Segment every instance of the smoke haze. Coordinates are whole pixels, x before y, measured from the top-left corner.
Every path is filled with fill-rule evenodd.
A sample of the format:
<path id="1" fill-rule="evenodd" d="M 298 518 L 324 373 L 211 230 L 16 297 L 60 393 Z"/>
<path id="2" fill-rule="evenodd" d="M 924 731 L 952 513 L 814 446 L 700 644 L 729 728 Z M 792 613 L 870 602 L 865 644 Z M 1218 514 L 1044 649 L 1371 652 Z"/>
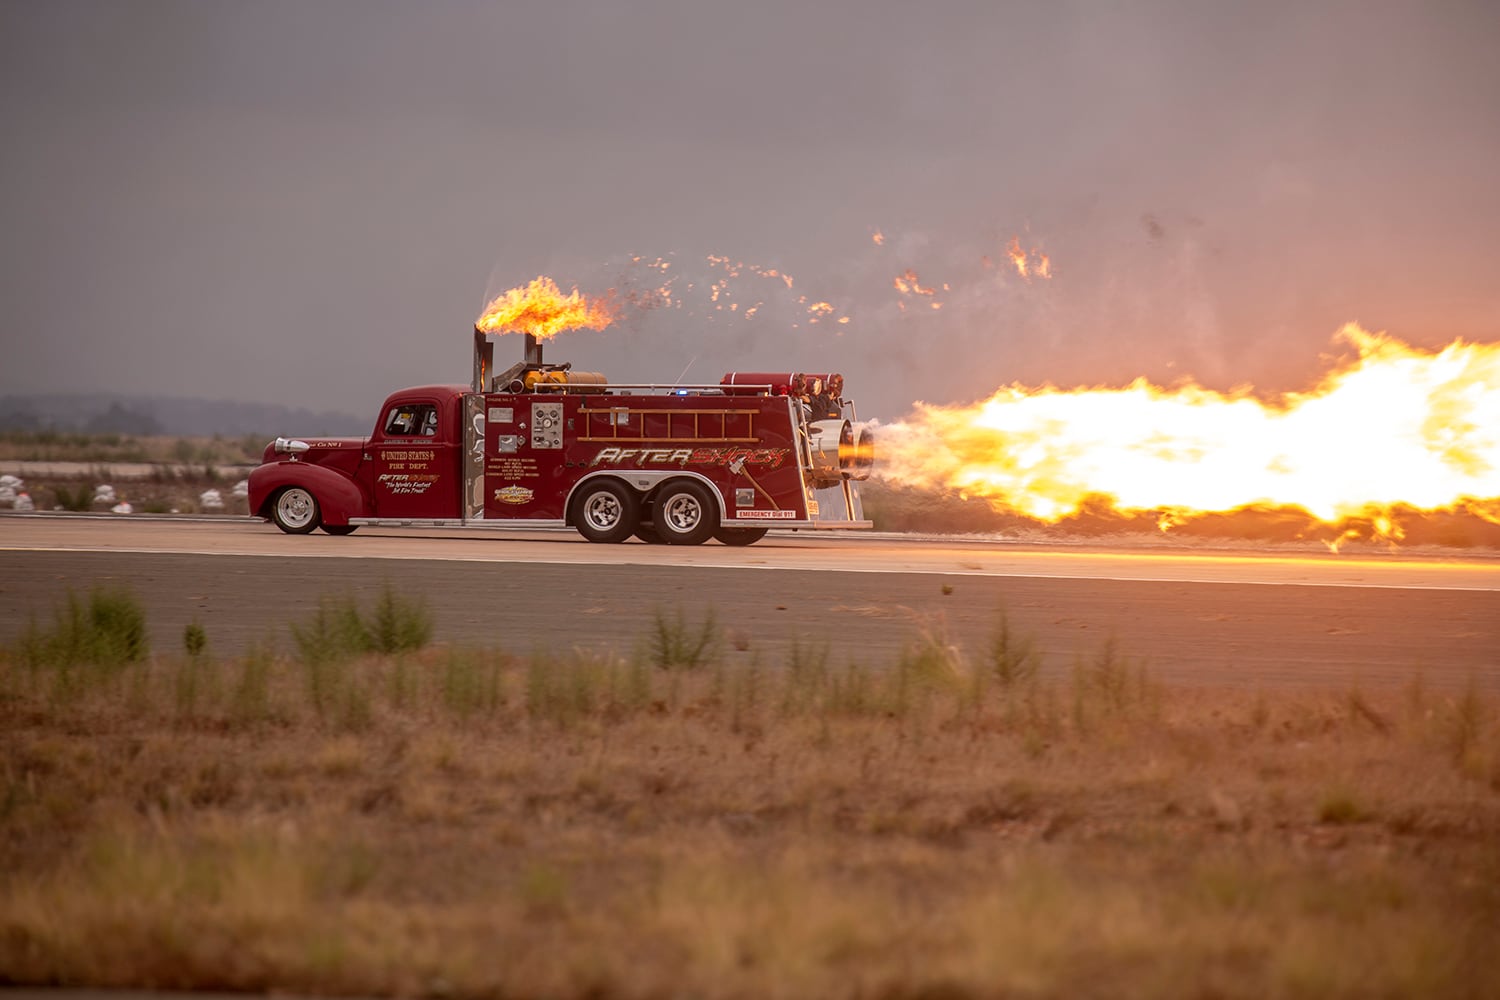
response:
<path id="1" fill-rule="evenodd" d="M 1500 227 L 1499 7 L 1484 3 L 775 3 L 704 3 L 0 2 L 0 392 L 101 391 L 236 399 L 364 413 L 399 385 L 468 379 L 471 324 L 489 297 L 543 274 L 591 293 L 675 276 L 673 305 L 638 311 L 604 333 L 562 334 L 547 354 L 622 381 L 716 378 L 733 369 L 842 370 L 864 416 L 901 417 L 914 401 L 966 402 L 1007 383 L 1120 384 L 1136 377 L 1290 391 L 1313 383 L 1346 320 L 1425 346 L 1500 337 L 1493 237 Z M 1022 279 L 1005 257 L 1011 238 L 1050 257 L 1053 277 Z M 715 302 L 706 290 L 728 274 L 710 255 L 794 276 L 793 288 L 744 270 Z M 941 309 L 892 287 L 911 268 Z M 826 300 L 835 312 L 813 324 L 808 305 Z"/>

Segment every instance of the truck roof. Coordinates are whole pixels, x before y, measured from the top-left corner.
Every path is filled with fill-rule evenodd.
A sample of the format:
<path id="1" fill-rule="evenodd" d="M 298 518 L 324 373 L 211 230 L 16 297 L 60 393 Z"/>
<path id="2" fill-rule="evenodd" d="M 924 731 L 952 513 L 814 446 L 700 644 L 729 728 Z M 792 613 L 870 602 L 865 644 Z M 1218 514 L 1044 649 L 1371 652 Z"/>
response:
<path id="1" fill-rule="evenodd" d="M 442 398 L 450 398 L 463 395 L 470 392 L 470 386 L 463 384 L 430 384 L 407 387 L 395 391 L 389 394 L 387 400 L 398 396 L 417 395 L 424 395 Z"/>

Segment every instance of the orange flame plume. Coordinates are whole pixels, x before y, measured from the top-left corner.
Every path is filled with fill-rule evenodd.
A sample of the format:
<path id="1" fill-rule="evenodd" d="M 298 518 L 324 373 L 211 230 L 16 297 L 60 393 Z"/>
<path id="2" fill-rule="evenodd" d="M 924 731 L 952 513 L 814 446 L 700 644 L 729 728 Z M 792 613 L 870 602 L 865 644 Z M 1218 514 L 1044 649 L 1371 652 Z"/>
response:
<path id="1" fill-rule="evenodd" d="M 1020 249 L 1019 237 L 1013 237 L 1006 251 L 1019 275 L 1024 278 L 1028 276 L 1029 266 L 1026 254 Z"/>
<path id="2" fill-rule="evenodd" d="M 919 405 L 909 420 L 886 429 L 882 476 L 898 484 L 949 489 L 1040 520 L 1054 523 L 1104 499 L 1118 512 L 1153 513 L 1163 531 L 1199 515 L 1293 507 L 1328 525 L 1361 523 L 1375 536 L 1402 537 L 1392 512 L 1461 510 L 1500 524 L 1500 344 L 1453 343 L 1433 354 L 1349 323 L 1338 334 L 1358 350 L 1358 358 L 1327 374 L 1313 390 L 1264 403 L 1243 389 L 1226 395 L 1191 384 L 1168 391 L 1140 379 L 1124 388 L 1037 389 L 1010 386 L 977 404 L 956 406 Z"/>
<path id="3" fill-rule="evenodd" d="M 1029 282 L 1033 276 L 1045 279 L 1052 278 L 1050 257 L 1034 247 L 1029 254 L 1021 248 L 1019 237 L 1013 237 L 1006 248 L 1006 253 L 1019 276 Z M 989 267 L 989 257 L 983 258 L 985 266 Z"/>
<path id="4" fill-rule="evenodd" d="M 562 294 L 556 283 L 543 275 L 523 287 L 512 288 L 490 302 L 476 322 L 476 328 L 485 333 L 528 333 L 544 340 L 564 331 L 584 328 L 603 330 L 618 317 L 619 309 L 612 296 L 589 298 L 575 288 L 567 295 Z"/>
<path id="5" fill-rule="evenodd" d="M 892 285 L 898 292 L 904 295 L 917 295 L 930 297 L 936 294 L 936 288 L 922 286 L 917 272 L 913 269 L 907 269 L 899 275 L 893 278 Z"/>

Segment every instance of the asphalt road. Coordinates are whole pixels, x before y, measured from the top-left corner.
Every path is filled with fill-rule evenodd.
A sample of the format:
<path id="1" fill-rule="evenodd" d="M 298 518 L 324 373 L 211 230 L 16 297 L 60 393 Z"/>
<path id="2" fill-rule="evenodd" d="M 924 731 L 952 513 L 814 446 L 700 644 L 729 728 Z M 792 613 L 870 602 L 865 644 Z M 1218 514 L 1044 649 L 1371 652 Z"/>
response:
<path id="1" fill-rule="evenodd" d="M 45 622 L 63 594 L 99 583 L 128 584 L 149 608 L 155 650 L 178 649 L 185 624 L 203 623 L 215 651 L 231 655 L 260 639 L 290 650 L 288 623 L 305 619 L 323 595 L 368 598 L 387 584 L 430 603 L 440 643 L 498 646 L 521 653 L 540 648 L 632 648 L 660 612 L 696 621 L 711 608 L 728 637 L 729 656 L 775 665 L 793 642 L 829 643 L 833 663 L 890 664 L 921 631 L 943 635 L 972 657 L 981 656 L 1003 609 L 1013 629 L 1034 636 L 1050 671 L 1066 672 L 1113 640 L 1120 654 L 1147 662 L 1155 677 L 1174 682 L 1266 687 L 1400 684 L 1419 674 L 1430 687 L 1500 689 L 1500 558 L 1356 557 L 1311 551 L 1222 551 L 1041 546 L 861 535 L 775 534 L 749 548 L 588 545 L 572 533 L 365 528 L 348 538 L 286 536 L 257 522 L 0 516 L 0 644 L 11 643 L 33 614 Z"/>

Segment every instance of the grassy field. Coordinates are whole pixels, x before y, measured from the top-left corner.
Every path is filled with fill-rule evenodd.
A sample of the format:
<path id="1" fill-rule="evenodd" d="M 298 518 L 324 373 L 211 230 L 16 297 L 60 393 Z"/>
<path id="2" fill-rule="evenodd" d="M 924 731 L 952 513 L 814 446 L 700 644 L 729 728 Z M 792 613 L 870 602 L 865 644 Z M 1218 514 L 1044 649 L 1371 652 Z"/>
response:
<path id="1" fill-rule="evenodd" d="M 1320 695 L 1164 689 L 1137 657 L 1106 642 L 1086 661 L 1043 665 L 1000 613 L 987 649 L 955 650 L 936 621 L 915 630 L 907 653 L 890 665 L 835 663 L 821 646 L 798 642 L 774 655 L 724 634 L 712 616 L 659 611 L 633 649 L 611 652 L 431 648 L 427 609 L 387 594 L 367 608 L 337 599 L 244 658 L 219 659 L 203 629 L 189 625 L 178 650 L 149 652 L 139 605 L 128 592 L 98 591 L 74 597 L 5 650 L 0 679 L 0 982 L 445 997 L 1495 996 L 1500 990 L 1500 705 L 1474 691 L 1337 689 Z"/>

